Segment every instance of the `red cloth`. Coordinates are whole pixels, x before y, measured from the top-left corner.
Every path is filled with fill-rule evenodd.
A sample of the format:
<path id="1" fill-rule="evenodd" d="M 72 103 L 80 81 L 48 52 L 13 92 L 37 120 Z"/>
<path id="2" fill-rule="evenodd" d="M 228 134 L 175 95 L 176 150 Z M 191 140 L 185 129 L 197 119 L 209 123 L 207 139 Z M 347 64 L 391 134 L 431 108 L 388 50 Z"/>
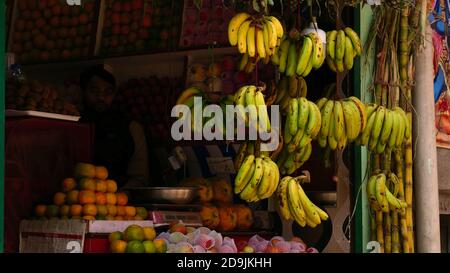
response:
<path id="1" fill-rule="evenodd" d="M 78 162 L 91 162 L 92 158 L 93 134 L 93 126 L 89 124 L 34 118 L 8 118 L 6 122 L 5 139 L 5 211 L 5 252 L 17 252 L 19 240 L 19 225 L 21 220 L 30 217 L 33 212 L 33 206 L 39 203 L 48 204 L 52 202 L 54 193 L 61 190 L 61 183 L 64 178 L 72 175 L 74 165 Z"/>

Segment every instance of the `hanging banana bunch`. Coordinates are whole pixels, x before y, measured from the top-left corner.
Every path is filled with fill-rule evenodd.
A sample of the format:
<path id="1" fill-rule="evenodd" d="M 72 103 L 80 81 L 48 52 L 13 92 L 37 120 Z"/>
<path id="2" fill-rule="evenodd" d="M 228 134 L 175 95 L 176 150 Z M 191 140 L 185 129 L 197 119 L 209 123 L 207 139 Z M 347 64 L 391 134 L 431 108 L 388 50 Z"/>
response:
<path id="1" fill-rule="evenodd" d="M 333 30 L 326 33 L 327 44 L 326 61 L 330 69 L 334 72 L 343 72 L 346 70 L 352 70 L 354 63 L 354 58 L 361 55 L 362 51 L 361 41 L 359 37 L 355 31 L 349 27 L 345 27 L 344 29 L 338 30 Z"/>
<path id="2" fill-rule="evenodd" d="M 306 82 L 303 77 L 295 76 L 288 77 L 283 75 L 278 83 L 276 89 L 277 97 L 274 103 L 280 105 L 281 112 L 284 116 L 287 114 L 289 107 L 289 100 L 295 98 L 306 97 L 307 93 L 307 86 Z"/>

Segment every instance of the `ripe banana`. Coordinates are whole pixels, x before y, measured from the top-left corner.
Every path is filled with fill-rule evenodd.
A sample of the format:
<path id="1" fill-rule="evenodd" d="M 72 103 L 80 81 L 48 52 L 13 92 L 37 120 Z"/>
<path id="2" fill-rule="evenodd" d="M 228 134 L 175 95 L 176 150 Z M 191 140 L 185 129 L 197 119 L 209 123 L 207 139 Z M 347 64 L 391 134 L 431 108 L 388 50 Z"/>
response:
<path id="1" fill-rule="evenodd" d="M 360 132 L 360 119 L 359 114 L 355 112 L 357 110 L 352 106 L 352 102 L 348 101 L 349 100 L 344 100 L 342 103 L 342 108 L 343 108 L 346 131 L 346 137 L 347 135 L 349 141 L 352 141 L 357 138 Z"/>
<path id="2" fill-rule="evenodd" d="M 327 136 L 329 135 L 331 119 L 331 115 L 333 110 L 334 102 L 333 100 L 328 100 L 324 106 L 321 112 L 322 118 L 322 125 L 321 130 L 320 132 L 322 136 Z"/>
<path id="3" fill-rule="evenodd" d="M 387 109 L 386 112 L 384 122 L 382 128 L 381 134 L 379 139 L 379 143 L 383 145 L 384 143 L 384 146 L 387 142 L 391 133 L 393 124 L 394 117 L 393 116 L 393 112 Z"/>
<path id="4" fill-rule="evenodd" d="M 334 137 L 338 142 L 341 141 L 345 134 L 344 114 L 343 112 L 342 105 L 340 101 L 336 101 L 334 104 L 333 113 L 334 120 L 335 132 Z"/>
<path id="5" fill-rule="evenodd" d="M 306 224 L 306 214 L 301 203 L 297 185 L 297 182 L 292 178 L 288 180 L 287 191 L 287 195 L 289 202 L 288 202 L 290 210 L 290 212 L 294 219 L 300 226 L 304 227 Z"/>
<path id="6" fill-rule="evenodd" d="M 255 30 L 256 48 L 259 58 L 265 58 L 266 56 L 266 49 L 264 44 L 264 40 L 263 29 L 259 26 L 255 26 Z"/>
<path id="7" fill-rule="evenodd" d="M 245 21 L 239 28 L 237 35 L 238 47 L 238 51 L 243 54 L 246 53 L 247 55 L 247 34 L 250 27 L 251 21 Z"/>
<path id="8" fill-rule="evenodd" d="M 345 38 L 345 44 L 344 63 L 345 67 L 347 70 L 351 70 L 353 66 L 353 61 L 354 57 L 353 46 L 351 41 L 350 38 L 346 37 Z"/>
<path id="9" fill-rule="evenodd" d="M 288 114 L 290 117 L 289 121 L 290 123 L 286 125 L 289 126 L 289 130 L 291 135 L 295 135 L 297 131 L 298 127 L 298 103 L 297 99 L 293 98 L 294 99 L 290 99 L 289 104 L 289 109 Z"/>
<path id="10" fill-rule="evenodd" d="M 372 129 L 371 138 L 377 141 L 380 135 L 383 123 L 385 118 L 386 108 L 382 106 L 381 106 L 377 109 L 375 121 Z"/>
<path id="11" fill-rule="evenodd" d="M 313 47 L 312 62 L 312 66 L 314 69 L 318 69 L 323 63 L 323 55 L 325 54 L 324 50 L 323 43 L 319 36 L 316 32 L 312 32 L 307 35 L 312 39 L 313 43 Z"/>
<path id="12" fill-rule="evenodd" d="M 294 75 L 296 71 L 296 67 L 297 53 L 296 45 L 294 42 L 290 44 L 288 51 L 288 55 L 286 71 L 286 76 L 292 76 Z"/>
<path id="13" fill-rule="evenodd" d="M 309 113 L 309 104 L 307 99 L 303 97 L 302 97 L 297 100 L 298 102 L 298 127 L 299 130 L 305 130 L 308 121 Z"/>
<path id="14" fill-rule="evenodd" d="M 280 182 L 277 190 L 277 194 L 279 207 L 279 211 L 282 217 L 286 220 L 294 219 L 292 218 L 290 211 L 288 201 L 287 193 L 287 189 L 288 183 L 291 178 L 292 177 L 286 176 Z"/>
<path id="15" fill-rule="evenodd" d="M 380 207 L 383 212 L 387 212 L 389 211 L 389 207 L 388 202 L 386 198 L 386 188 L 385 184 L 386 180 L 386 176 L 382 173 L 382 174 L 377 175 L 376 180 L 375 193 L 378 204 L 379 202 Z"/>
<path id="16" fill-rule="evenodd" d="M 303 44 L 298 57 L 297 66 L 295 72 L 296 70 L 297 75 L 301 75 L 305 72 L 311 58 L 311 55 L 313 51 L 313 43 L 310 37 L 306 35 L 303 39 Z"/>
<path id="17" fill-rule="evenodd" d="M 256 32 L 255 26 L 251 25 L 248 29 L 246 39 L 247 37 L 247 51 L 250 57 L 255 57 L 256 53 L 256 47 L 255 34 L 255 30 Z"/>
<path id="18" fill-rule="evenodd" d="M 356 54 L 361 56 L 362 50 L 361 42 L 359 37 L 354 30 L 348 27 L 347 26 L 344 30 L 344 31 L 346 35 L 351 41 Z"/>
<path id="19" fill-rule="evenodd" d="M 251 16 L 247 13 L 242 12 L 235 15 L 230 21 L 228 28 L 228 35 L 229 41 L 232 46 L 236 46 L 238 39 L 238 30 L 242 23 L 248 19 Z"/>
<path id="20" fill-rule="evenodd" d="M 289 48 L 290 48 L 290 43 L 289 39 L 285 39 L 281 44 L 279 51 L 280 58 L 279 71 L 280 73 L 284 73 L 286 70 L 287 65 Z"/>
<path id="21" fill-rule="evenodd" d="M 234 160 L 234 167 L 237 172 L 240 168 L 246 156 L 246 152 L 248 144 L 248 142 L 244 142 L 244 143 L 240 145 L 237 155 Z"/>
<path id="22" fill-rule="evenodd" d="M 258 122 L 259 130 L 260 132 L 264 131 L 268 132 L 271 128 L 270 123 L 270 119 L 268 114 L 266 105 L 263 94 L 259 89 L 255 94 L 255 103 L 257 108 L 258 114 Z M 264 126 L 267 128 L 262 127 L 260 126 Z"/>
<path id="23" fill-rule="evenodd" d="M 249 182 L 248 174 L 249 174 L 254 163 L 255 158 L 254 155 L 250 155 L 248 156 L 247 156 L 239 169 L 239 170 L 235 179 L 235 186 L 234 190 L 235 194 L 239 194 Z"/>
<path id="24" fill-rule="evenodd" d="M 318 134 L 320 130 L 321 126 L 321 115 L 318 107 L 313 103 L 309 101 L 308 102 L 309 106 L 308 123 L 305 130 L 305 133 L 309 135 L 314 139 Z"/>
<path id="25" fill-rule="evenodd" d="M 329 35 L 327 41 L 327 54 L 332 58 L 329 60 L 334 60 L 335 58 L 335 49 L 337 34 L 338 33 L 337 30 L 333 30 L 329 32 Z"/>
<path id="26" fill-rule="evenodd" d="M 345 33 L 343 30 L 339 30 L 337 34 L 336 43 L 335 56 L 334 60 L 335 58 L 336 63 L 341 62 L 342 62 L 344 57 L 346 44 L 345 39 Z"/>
<path id="27" fill-rule="evenodd" d="M 299 197 L 302 207 L 304 210 L 307 217 L 311 220 L 317 225 L 321 223 L 321 220 L 319 215 L 313 204 L 306 195 L 301 186 L 299 183 L 294 183 L 297 187 L 297 189 Z"/>
<path id="28" fill-rule="evenodd" d="M 371 135 L 372 131 L 372 127 L 374 126 L 375 120 L 377 113 L 378 112 L 374 112 L 369 118 L 366 126 L 360 137 L 361 137 L 360 141 L 361 145 L 366 146 L 368 145 L 369 139 Z"/>

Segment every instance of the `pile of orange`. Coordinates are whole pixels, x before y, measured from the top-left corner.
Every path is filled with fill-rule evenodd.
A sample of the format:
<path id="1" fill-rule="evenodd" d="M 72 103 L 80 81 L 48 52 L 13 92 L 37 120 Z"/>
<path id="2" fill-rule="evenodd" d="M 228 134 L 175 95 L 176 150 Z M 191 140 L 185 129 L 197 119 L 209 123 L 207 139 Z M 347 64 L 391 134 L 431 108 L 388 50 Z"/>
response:
<path id="1" fill-rule="evenodd" d="M 110 251 L 113 253 L 165 253 L 167 250 L 167 246 L 165 240 L 161 239 L 155 239 L 156 235 L 154 228 L 150 227 L 142 227 L 138 225 L 129 225 L 123 232 L 117 231 L 110 234 L 108 238 L 110 245 Z"/>
<path id="2" fill-rule="evenodd" d="M 64 179 L 62 183 L 62 191 L 55 193 L 52 205 L 37 205 L 35 208 L 35 216 L 41 219 L 70 219 L 101 220 L 145 220 L 148 216 L 147 210 L 142 207 L 136 207 L 128 205 L 128 196 L 122 192 L 117 192 L 117 183 L 113 180 L 108 180 L 108 171 L 105 167 L 84 163 L 79 163 L 75 166 L 74 177 Z"/>

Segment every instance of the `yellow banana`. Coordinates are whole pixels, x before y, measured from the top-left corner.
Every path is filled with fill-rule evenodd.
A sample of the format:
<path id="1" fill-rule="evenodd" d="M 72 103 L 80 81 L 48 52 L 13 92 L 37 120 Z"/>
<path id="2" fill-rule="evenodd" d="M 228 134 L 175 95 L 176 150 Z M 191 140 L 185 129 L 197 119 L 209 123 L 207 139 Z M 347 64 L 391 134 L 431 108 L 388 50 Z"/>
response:
<path id="1" fill-rule="evenodd" d="M 297 115 L 298 113 L 297 124 L 297 128 L 301 130 L 305 130 L 307 125 L 309 114 L 309 104 L 307 99 L 303 97 L 301 97 L 297 99 L 294 99 L 298 101 L 298 110 Z"/>
<path id="2" fill-rule="evenodd" d="M 290 46 L 290 41 L 289 39 L 285 39 L 281 44 L 279 51 L 280 58 L 279 71 L 280 73 L 284 73 L 286 71 L 288 54 Z"/>
<path id="3" fill-rule="evenodd" d="M 337 30 L 333 30 L 329 32 L 327 43 L 327 51 L 328 55 L 332 58 L 329 60 L 334 60 L 335 58 L 335 50 L 337 34 L 338 33 Z"/>
<path id="4" fill-rule="evenodd" d="M 259 185 L 262 179 L 264 172 L 263 158 L 259 157 L 255 159 L 255 170 L 253 176 L 250 181 L 246 188 L 241 192 L 241 197 L 245 200 L 252 200 L 253 198 L 251 197 L 256 196 L 257 196 L 258 185 Z M 245 189 L 249 188 L 247 191 Z"/>
<path id="5" fill-rule="evenodd" d="M 260 26 L 256 26 L 255 29 L 256 47 L 257 52 L 259 57 L 261 58 L 265 58 L 266 56 L 266 49 L 264 43 L 264 39 L 263 30 Z"/>
<path id="6" fill-rule="evenodd" d="M 230 21 L 228 28 L 228 35 L 229 41 L 232 46 L 236 45 L 238 41 L 238 30 L 242 23 L 248 19 L 251 16 L 247 13 L 242 12 L 235 15 Z"/>
<path id="7" fill-rule="evenodd" d="M 240 168 L 246 156 L 246 151 L 248 144 L 248 142 L 245 142 L 240 145 L 240 146 L 237 154 L 234 160 L 234 167 L 237 172 Z"/>
<path id="8" fill-rule="evenodd" d="M 300 198 L 298 190 L 297 183 L 292 177 L 288 182 L 287 189 L 288 205 L 289 203 L 290 212 L 294 219 L 300 226 L 304 227 L 306 224 L 306 214 L 304 210 L 300 201 Z"/>
<path id="9" fill-rule="evenodd" d="M 353 66 L 354 53 L 353 50 L 354 50 L 350 38 L 346 37 L 345 38 L 345 44 L 344 63 L 345 67 L 347 70 L 351 70 Z"/>
<path id="10" fill-rule="evenodd" d="M 377 201 L 380 206 L 380 207 L 383 212 L 387 212 L 389 211 L 389 207 L 388 202 L 386 198 L 386 185 L 385 187 L 386 178 L 384 174 L 383 173 L 378 175 L 377 176 L 376 180 L 375 193 Z"/>
<path id="11" fill-rule="evenodd" d="M 258 114 L 258 124 L 260 125 L 265 124 L 266 128 L 265 132 L 266 131 L 270 131 L 271 128 L 270 123 L 270 119 L 268 115 L 267 108 L 265 102 L 264 97 L 261 91 L 259 90 L 258 90 L 255 95 L 255 103 L 257 108 Z M 263 130 L 264 128 L 263 127 L 259 127 L 261 132 L 265 130 Z"/>
<path id="12" fill-rule="evenodd" d="M 375 122 L 373 126 L 372 131 L 371 138 L 372 138 L 377 141 L 380 135 L 383 123 L 385 118 L 386 108 L 382 106 L 378 107 L 376 114 Z"/>
<path id="13" fill-rule="evenodd" d="M 272 51 L 269 44 L 269 31 L 268 29 L 269 27 L 267 23 L 265 23 L 262 25 L 263 29 L 263 37 L 265 52 L 266 56 L 270 56 L 272 55 Z M 269 59 L 268 57 L 267 59 Z"/>
<path id="14" fill-rule="evenodd" d="M 368 114 L 366 112 L 366 108 L 364 104 L 356 97 L 354 96 L 347 98 L 352 101 L 356 107 L 360 116 L 360 123 L 361 121 L 360 131 L 363 131 L 366 125 L 367 121 Z"/>
<path id="15" fill-rule="evenodd" d="M 322 118 L 322 125 L 320 133 L 323 136 L 327 136 L 329 135 L 331 119 L 331 115 L 333 111 L 334 101 L 332 100 L 328 100 L 324 106 L 321 112 Z"/>
<path id="16" fill-rule="evenodd" d="M 374 125 L 375 120 L 376 116 L 376 112 L 374 112 L 369 118 L 366 126 L 364 130 L 361 135 L 361 139 L 360 141 L 361 145 L 366 146 L 368 145 L 369 139 L 371 135 L 372 129 L 372 128 Z"/>
<path id="17" fill-rule="evenodd" d="M 342 71 L 343 73 L 345 69 L 343 60 L 337 60 L 335 61 L 336 69 L 337 71 L 342 73 Z"/>
<path id="18" fill-rule="evenodd" d="M 366 116 L 369 117 L 373 112 L 377 110 L 378 106 L 377 104 L 373 103 L 369 103 L 365 105 L 366 112 Z"/>
<path id="19" fill-rule="evenodd" d="M 281 39 L 283 37 L 284 33 L 284 31 L 282 25 L 279 20 L 275 17 L 274 16 L 270 16 L 265 18 L 269 19 L 274 25 L 275 25 L 277 37 Z"/>
<path id="20" fill-rule="evenodd" d="M 328 138 L 328 144 L 331 150 L 336 150 L 338 144 L 337 141 L 334 136 L 335 136 L 335 125 L 336 127 L 334 116 L 332 113 L 331 117 L 330 128 Z"/>
<path id="21" fill-rule="evenodd" d="M 243 53 L 239 66 L 239 70 L 242 71 L 244 70 L 249 60 L 249 57 L 247 53 L 245 53 L 244 55 Z"/>
<path id="22" fill-rule="evenodd" d="M 251 170 L 251 167 L 254 163 L 254 159 L 255 159 L 254 155 L 250 155 L 245 158 L 245 159 L 240 168 L 235 179 L 235 187 L 234 191 L 236 194 L 240 193 L 247 184 L 249 181 L 247 176 Z"/>
<path id="23" fill-rule="evenodd" d="M 322 221 L 324 221 L 328 220 L 329 217 L 327 213 L 316 205 L 314 203 L 314 206 Z"/>
<path id="24" fill-rule="evenodd" d="M 291 135 L 295 135 L 297 131 L 298 127 L 298 102 L 296 98 L 292 98 L 289 102 L 289 109 L 288 114 L 290 117 L 289 122 L 291 123 L 286 124 L 289 128 L 290 133 Z"/>
<path id="25" fill-rule="evenodd" d="M 342 103 L 340 101 L 336 101 L 334 104 L 333 113 L 335 125 L 335 132 L 334 137 L 338 143 L 344 136 L 345 132 L 344 115 L 342 107 Z"/>
<path id="26" fill-rule="evenodd" d="M 360 39 L 356 32 L 352 29 L 348 27 L 347 26 L 344 30 L 344 31 L 347 36 L 351 41 L 356 54 L 360 56 L 362 52 L 362 48 Z"/>
<path id="27" fill-rule="evenodd" d="M 305 130 L 306 134 L 310 135 L 312 137 L 310 138 L 315 138 L 318 134 L 320 130 L 321 126 L 321 115 L 318 107 L 312 102 L 308 101 L 309 107 L 308 123 Z"/>
<path id="28" fill-rule="evenodd" d="M 367 195 L 369 200 L 370 205 L 373 210 L 380 210 L 380 207 L 377 201 L 376 195 L 375 192 L 377 176 L 375 175 L 374 175 L 369 178 L 369 179 L 366 186 Z"/>
<path id="29" fill-rule="evenodd" d="M 405 126 L 405 131 L 404 135 L 405 139 L 409 139 L 411 135 L 412 131 L 411 130 L 411 125 L 407 116 L 405 112 L 402 108 L 398 107 L 395 107 L 394 110 L 399 113 L 402 118 L 403 118 Z"/>
<path id="30" fill-rule="evenodd" d="M 190 87 L 182 92 L 182 93 L 178 98 L 176 102 L 176 105 L 185 104 L 186 101 L 191 97 L 193 97 L 197 95 L 201 96 L 202 95 L 202 91 L 199 89 L 195 87 Z"/>
<path id="31" fill-rule="evenodd" d="M 247 38 L 247 53 L 248 53 L 250 57 L 255 57 L 256 53 L 256 47 L 255 34 L 255 30 L 256 32 L 255 26 L 250 26 L 248 30 L 246 38 Z"/>
<path id="32" fill-rule="evenodd" d="M 349 141 L 351 141 L 355 140 L 358 136 L 360 132 L 360 127 L 359 114 L 355 112 L 356 110 L 352 105 L 351 106 L 352 102 L 345 100 L 343 101 L 342 102 L 342 106 L 344 114 L 345 124 L 346 134 Z"/>
<path id="33" fill-rule="evenodd" d="M 299 183 L 295 183 L 297 186 L 298 193 L 300 201 L 305 212 L 307 217 L 311 220 L 316 224 L 320 224 L 321 220 L 319 215 L 313 204 L 309 199 Z"/>
<path id="34" fill-rule="evenodd" d="M 294 218 L 291 215 L 288 202 L 289 202 L 287 195 L 287 189 L 288 181 L 292 178 L 288 176 L 283 178 L 280 182 L 277 190 L 277 194 L 279 206 L 279 211 L 281 215 L 285 220 L 289 220 Z"/>
<path id="35" fill-rule="evenodd" d="M 303 39 L 303 43 L 298 57 L 296 70 L 295 70 L 297 75 L 302 76 L 306 69 L 308 65 L 311 58 L 311 55 L 313 51 L 313 43 L 310 37 L 306 35 Z"/>
<path id="36" fill-rule="evenodd" d="M 241 54 L 247 53 L 247 34 L 250 27 L 251 21 L 245 21 L 239 28 L 237 36 L 237 40 L 238 50 Z"/>
<path id="37" fill-rule="evenodd" d="M 277 46 L 277 33 L 275 25 L 271 20 L 266 20 L 265 23 L 266 27 L 267 25 L 268 37 L 268 42 L 269 48 L 272 52 Z"/>
<path id="38" fill-rule="evenodd" d="M 286 74 L 287 76 L 291 76 L 295 75 L 296 67 L 297 54 L 296 43 L 294 42 L 293 41 L 290 45 L 288 52 L 288 57 L 287 61 Z"/>
<path id="39" fill-rule="evenodd" d="M 293 121 L 289 120 L 291 119 L 291 115 L 287 115 L 286 120 L 286 122 L 284 128 L 284 141 L 285 145 L 289 144 L 292 140 L 293 139 L 293 135 L 291 135 L 290 130 L 289 124 Z"/>
<path id="40" fill-rule="evenodd" d="M 258 186 L 257 189 L 257 194 L 259 198 L 259 199 L 263 199 L 262 197 L 269 191 L 272 185 L 272 177 L 274 173 L 272 169 L 272 165 L 270 165 L 266 157 L 262 160 L 262 164 L 264 165 L 263 169 L 263 173 L 261 181 Z"/>
<path id="41" fill-rule="evenodd" d="M 345 33 L 343 30 L 339 30 L 337 34 L 336 43 L 335 57 L 336 65 L 338 62 L 342 62 L 344 57 L 346 44 L 345 39 Z"/>
<path id="42" fill-rule="evenodd" d="M 337 148 L 337 149 L 342 151 L 346 147 L 348 139 L 346 134 L 344 134 L 342 138 L 338 141 Z"/>
<path id="43" fill-rule="evenodd" d="M 316 32 L 312 32 L 308 34 L 311 38 L 313 42 L 313 48 L 314 46 L 313 53 L 312 62 L 312 66 L 314 69 L 318 69 L 323 63 L 323 55 L 325 55 L 323 43 L 319 36 Z"/>
<path id="44" fill-rule="evenodd" d="M 328 100 L 326 97 L 323 97 L 321 98 L 315 103 L 320 111 L 321 111 L 323 106 L 325 105 Z"/>
<path id="45" fill-rule="evenodd" d="M 307 65 L 302 75 L 300 76 L 306 77 L 311 71 L 313 67 L 313 59 L 314 53 L 312 53 L 309 60 Z"/>
<path id="46" fill-rule="evenodd" d="M 379 143 L 382 145 L 387 143 L 388 140 L 392 130 L 393 122 L 393 112 L 388 109 L 386 109 L 386 113 L 379 139 Z"/>

